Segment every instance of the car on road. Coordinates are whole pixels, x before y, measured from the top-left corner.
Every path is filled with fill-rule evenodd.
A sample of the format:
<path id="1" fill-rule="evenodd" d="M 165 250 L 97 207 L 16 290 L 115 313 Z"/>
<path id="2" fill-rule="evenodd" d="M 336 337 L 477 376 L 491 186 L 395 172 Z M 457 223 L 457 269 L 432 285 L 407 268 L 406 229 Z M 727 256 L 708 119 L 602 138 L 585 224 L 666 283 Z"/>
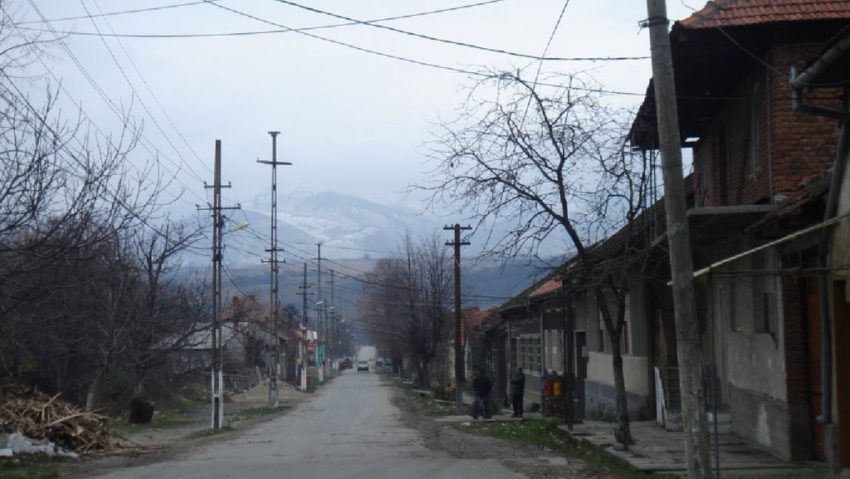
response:
<path id="1" fill-rule="evenodd" d="M 359 361 L 357 367 L 357 372 L 359 372 L 363 371 L 368 372 L 369 370 L 369 365 L 368 361 Z"/>

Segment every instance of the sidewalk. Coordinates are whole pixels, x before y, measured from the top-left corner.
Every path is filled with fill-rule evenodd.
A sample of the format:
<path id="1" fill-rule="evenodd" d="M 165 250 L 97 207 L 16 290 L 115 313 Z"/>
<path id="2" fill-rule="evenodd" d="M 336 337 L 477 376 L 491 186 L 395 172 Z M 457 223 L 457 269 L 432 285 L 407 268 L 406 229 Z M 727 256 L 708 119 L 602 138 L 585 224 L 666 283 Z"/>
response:
<path id="1" fill-rule="evenodd" d="M 668 432 L 653 421 L 631 422 L 631 431 L 636 443 L 626 451 L 614 451 L 613 423 L 586 420 L 581 424 L 576 424 L 570 433 L 565 425 L 558 426 L 567 432 L 575 439 L 589 444 L 613 457 L 621 460 L 641 471 L 648 473 L 661 473 L 684 476 L 686 470 L 684 446 L 684 432 Z M 726 479 L 757 477 L 766 477 L 788 479 L 815 479 L 829 476 L 823 464 L 815 463 L 786 462 L 762 450 L 748 445 L 741 439 L 733 434 L 720 434 L 718 443 L 719 451 L 720 477 Z M 716 465 L 716 459 L 712 453 L 712 467 Z"/>

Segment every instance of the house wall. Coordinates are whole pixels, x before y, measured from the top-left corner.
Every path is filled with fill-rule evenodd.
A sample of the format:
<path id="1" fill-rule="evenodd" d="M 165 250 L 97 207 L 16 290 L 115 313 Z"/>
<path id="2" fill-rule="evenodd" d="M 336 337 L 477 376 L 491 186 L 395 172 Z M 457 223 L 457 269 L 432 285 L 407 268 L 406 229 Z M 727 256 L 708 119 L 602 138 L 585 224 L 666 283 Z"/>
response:
<path id="1" fill-rule="evenodd" d="M 822 117 L 795 113 L 789 108 L 790 86 L 787 77 L 772 74 L 762 66 L 754 66 L 745 74 L 731 96 L 742 100 L 728 102 L 707 128 L 694 150 L 694 184 L 698 206 L 744 205 L 770 203 L 797 189 L 802 179 L 824 174 L 833 158 L 839 136 L 835 121 Z M 764 58 L 779 71 L 787 72 L 793 66 L 800 70 L 808 60 L 818 55 L 822 42 L 797 42 L 792 35 L 787 39 L 797 43 L 786 43 L 780 37 Z M 750 163 L 751 142 L 755 136 L 758 144 L 757 161 Z M 750 120 L 755 115 L 759 120 L 755 130 L 751 129 Z M 823 90 L 818 96 L 829 96 Z"/>
<path id="2" fill-rule="evenodd" d="M 616 418 L 616 391 L 614 385 L 613 358 L 610 345 L 594 297 L 587 293 L 581 293 L 576 299 L 575 305 L 576 323 L 586 329 L 588 345 L 587 377 L 585 381 L 585 409 L 587 416 L 592 418 L 611 419 Z M 649 373 L 649 344 L 650 324 L 647 317 L 646 290 L 641 282 L 635 281 L 630 284 L 630 292 L 627 299 L 628 307 L 626 315 L 628 333 L 621 338 L 621 351 L 623 351 L 623 369 L 629 414 L 632 419 L 641 419 L 651 416 L 651 390 L 652 384 Z M 624 347 L 628 340 L 628 350 Z"/>
<path id="3" fill-rule="evenodd" d="M 834 229 L 831 253 L 831 259 L 833 268 L 837 269 L 845 267 L 850 264 L 850 218 L 845 218 Z M 843 159 L 846 165 L 841 186 L 837 208 L 837 216 L 841 216 L 850 213 L 850 165 L 847 158 Z M 843 271 L 843 276 L 847 277 L 847 272 Z"/>
<path id="4" fill-rule="evenodd" d="M 711 323 L 714 344 L 705 349 L 712 359 L 718 382 L 717 394 L 721 404 L 730 412 L 733 430 L 743 438 L 782 457 L 792 457 L 792 422 L 795 418 L 789 406 L 789 387 L 786 366 L 786 312 L 792 312 L 792 308 L 786 307 L 784 297 L 788 292 L 780 275 L 776 273 L 782 268 L 777 251 L 772 249 L 762 254 L 753 254 L 717 270 L 716 274 L 709 278 Z M 717 260 L 755 246 L 745 239 L 735 239 L 718 246 L 714 253 Z M 801 343 L 797 338 L 791 338 L 793 344 Z"/>

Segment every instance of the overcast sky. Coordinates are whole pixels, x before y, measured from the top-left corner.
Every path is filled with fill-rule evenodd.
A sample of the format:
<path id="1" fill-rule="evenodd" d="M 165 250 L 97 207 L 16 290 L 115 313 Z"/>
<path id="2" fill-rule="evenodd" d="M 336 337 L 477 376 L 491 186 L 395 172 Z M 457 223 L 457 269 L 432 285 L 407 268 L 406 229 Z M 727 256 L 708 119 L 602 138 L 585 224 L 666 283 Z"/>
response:
<path id="1" fill-rule="evenodd" d="M 146 142 L 160 152 L 163 162 L 186 192 L 176 208 L 187 212 L 208 196 L 201 181 L 210 181 L 215 138 L 223 141 L 224 180 L 233 182 L 227 198 L 243 202 L 268 189 L 270 169 L 255 162 L 272 156 L 269 130 L 279 130 L 278 159 L 295 163 L 279 172 L 282 191 L 335 191 L 385 203 L 410 202 L 401 194 L 407 185 L 419 182 L 428 169 L 425 143 L 431 139 L 437 122 L 452 119 L 471 80 L 466 74 L 419 65 L 358 50 L 350 46 L 462 70 L 538 68 L 531 60 L 428 40 L 363 25 L 308 30 L 309 34 L 352 45 L 345 46 L 295 32 L 223 37 L 179 38 L 121 38 L 77 35 L 69 32 L 175 35 L 246 32 L 339 24 L 341 20 L 276 0 L 220 0 L 215 4 L 182 0 L 16 0 L 2 3 L 25 27 L 66 32 L 63 48 L 52 46 L 46 63 L 31 65 L 43 80 L 60 77 L 67 94 L 102 131 L 115 131 L 117 120 L 86 78 L 87 74 L 115 105 L 132 105 L 134 117 L 143 122 Z M 564 6 L 564 0 L 502 0 L 468 8 L 380 23 L 428 36 L 540 56 Z M 645 17 L 645 2 L 638 0 L 570 0 L 546 55 L 564 57 L 648 56 L 648 33 L 639 29 L 638 22 Z M 473 4 L 476 0 L 298 0 L 301 5 L 360 20 L 371 20 Z M 590 71 L 609 90 L 643 93 L 650 75 L 650 60 L 612 62 L 543 62 L 543 72 Z M 104 17 L 99 14 L 188 3 L 198 4 Z M 621 106 L 638 106 L 642 96 L 615 95 L 610 100 Z M 670 1 L 669 16 L 679 20 L 690 12 L 682 3 Z M 136 162 L 150 155 L 140 147 Z M 37 90 L 38 80 L 26 84 Z"/>

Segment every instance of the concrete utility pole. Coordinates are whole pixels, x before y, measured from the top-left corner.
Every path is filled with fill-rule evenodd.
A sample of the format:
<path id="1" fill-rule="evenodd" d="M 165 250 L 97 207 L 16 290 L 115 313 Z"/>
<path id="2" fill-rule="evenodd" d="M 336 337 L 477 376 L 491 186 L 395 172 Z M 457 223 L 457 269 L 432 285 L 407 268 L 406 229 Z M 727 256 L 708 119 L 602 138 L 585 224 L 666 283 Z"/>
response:
<path id="1" fill-rule="evenodd" d="M 316 259 L 317 263 L 317 301 L 316 305 L 318 341 L 316 351 L 316 362 L 320 377 L 320 381 L 322 381 L 324 376 L 324 361 L 319 361 L 322 348 L 323 331 L 325 328 L 325 320 L 323 312 L 326 306 L 322 294 L 321 271 L 321 263 L 322 259 L 321 250 L 321 243 L 317 243 L 317 251 L 318 255 Z"/>
<path id="2" fill-rule="evenodd" d="M 213 205 L 204 208 L 198 207 L 200 211 L 211 211 L 213 220 L 212 262 L 213 318 L 211 332 L 211 429 L 220 429 L 223 425 L 224 412 L 223 403 L 224 394 L 223 385 L 223 354 L 222 315 L 222 230 L 224 223 L 224 217 L 222 211 L 228 209 L 239 209 L 238 205 L 234 207 L 221 207 L 221 188 L 230 188 L 230 185 L 221 185 L 221 141 L 216 139 L 215 144 L 214 171 L 214 180 L 213 185 L 204 184 L 204 188 L 213 189 Z"/>
<path id="3" fill-rule="evenodd" d="M 465 383 L 464 342 L 464 331 L 461 307 L 461 246 L 469 245 L 469 241 L 462 241 L 460 235 L 461 230 L 472 230 L 471 226 L 462 227 L 458 224 L 451 226 L 445 226 L 443 230 L 450 230 L 454 231 L 454 240 L 450 242 L 446 242 L 446 246 L 454 246 L 454 272 L 455 314 L 455 381 L 456 385 L 455 398 L 456 411 L 460 414 L 464 414 L 463 394 Z"/>
<path id="4" fill-rule="evenodd" d="M 277 162 L 277 137 L 280 132 L 276 131 L 268 132 L 272 138 L 272 161 L 257 160 L 258 163 L 271 165 L 272 169 L 271 182 L 271 208 L 270 249 L 266 250 L 271 254 L 269 260 L 262 260 L 270 264 L 270 319 L 272 324 L 273 338 L 273 359 L 270 373 L 269 394 L 269 405 L 276 408 L 279 404 L 279 394 L 277 381 L 280 359 L 278 325 L 280 305 L 279 296 L 279 268 L 278 264 L 285 261 L 278 260 L 277 253 L 282 250 L 278 247 L 277 222 L 277 165 L 291 165 L 291 162 Z"/>
<path id="5" fill-rule="evenodd" d="M 335 293 L 334 288 L 335 284 L 335 273 L 333 269 L 330 269 L 330 291 L 331 289 L 330 307 L 328 311 L 328 318 L 330 322 L 328 336 L 329 356 L 331 352 L 336 353 L 336 321 L 335 298 Z M 335 356 L 331 356 L 333 359 Z"/>
<path id="6" fill-rule="evenodd" d="M 681 137 L 679 126 L 673 66 L 669 40 L 667 11 L 665 0 L 647 0 L 648 18 L 645 25 L 649 27 L 658 129 L 662 159 L 668 243 L 671 269 L 677 343 L 677 354 L 684 429 L 686 433 L 686 458 L 689 479 L 703 479 L 711 476 L 708 427 L 706 423 L 705 396 L 702 373 L 702 358 L 693 282 L 693 268 L 687 216 L 681 154 Z"/>
<path id="7" fill-rule="evenodd" d="M 307 282 L 307 263 L 305 262 L 303 266 L 303 282 L 299 289 L 301 291 L 295 294 L 302 296 L 302 324 L 301 328 L 305 335 L 305 341 L 308 328 L 308 305 L 307 296 L 313 296 L 312 292 L 307 292 L 308 287 L 310 286 Z M 306 354 L 306 350 L 302 341 L 300 353 L 301 364 L 299 366 L 299 376 L 301 380 L 301 390 L 305 391 L 307 386 L 306 383 L 306 364 L 304 363 Z"/>

